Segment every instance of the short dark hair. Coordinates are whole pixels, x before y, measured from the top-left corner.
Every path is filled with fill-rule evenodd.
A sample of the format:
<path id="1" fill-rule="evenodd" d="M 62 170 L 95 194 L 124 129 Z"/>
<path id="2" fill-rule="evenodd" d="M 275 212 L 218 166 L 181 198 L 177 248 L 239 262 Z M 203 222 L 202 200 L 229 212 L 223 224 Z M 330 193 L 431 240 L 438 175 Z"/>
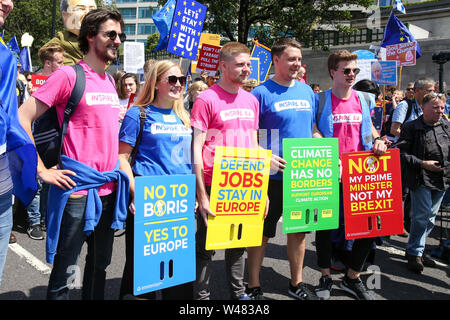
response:
<path id="1" fill-rule="evenodd" d="M 89 50 L 89 44 L 87 38 L 96 36 L 98 34 L 99 30 L 101 24 L 110 19 L 120 22 L 122 31 L 124 30 L 124 24 L 121 13 L 116 10 L 112 10 L 104 8 L 100 8 L 89 11 L 85 16 L 82 21 L 78 38 L 79 47 L 83 54 L 87 54 Z"/>
<path id="2" fill-rule="evenodd" d="M 330 77 L 332 78 L 330 70 L 337 70 L 338 66 L 341 61 L 356 61 L 358 57 L 357 54 L 344 49 L 340 49 L 342 50 L 337 50 L 330 54 L 328 58 L 328 69 Z"/>
<path id="3" fill-rule="evenodd" d="M 364 92 L 368 92 L 374 94 L 377 98 L 381 93 L 381 91 L 377 83 L 371 80 L 365 79 L 358 81 L 353 87 L 353 89 Z"/>
<path id="4" fill-rule="evenodd" d="M 279 56 L 283 53 L 286 48 L 291 47 L 297 48 L 301 50 L 302 46 L 301 45 L 297 40 L 290 38 L 283 38 L 275 42 L 271 48 L 271 52 L 272 62 L 274 56 Z"/>

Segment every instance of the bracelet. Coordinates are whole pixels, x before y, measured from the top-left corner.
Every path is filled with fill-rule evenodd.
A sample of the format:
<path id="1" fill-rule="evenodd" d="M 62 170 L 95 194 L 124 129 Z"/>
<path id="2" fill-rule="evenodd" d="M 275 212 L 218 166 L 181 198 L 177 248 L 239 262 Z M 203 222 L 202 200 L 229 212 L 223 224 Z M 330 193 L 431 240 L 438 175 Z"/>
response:
<path id="1" fill-rule="evenodd" d="M 380 140 L 384 140 L 379 136 L 377 137 L 373 140 L 373 143 L 375 143 L 375 141 Z"/>

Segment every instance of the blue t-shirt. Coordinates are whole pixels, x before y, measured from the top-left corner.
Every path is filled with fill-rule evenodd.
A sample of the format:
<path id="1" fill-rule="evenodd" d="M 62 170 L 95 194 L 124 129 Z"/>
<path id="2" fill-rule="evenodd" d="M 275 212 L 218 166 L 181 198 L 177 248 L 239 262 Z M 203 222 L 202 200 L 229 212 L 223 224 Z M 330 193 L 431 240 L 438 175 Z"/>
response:
<path id="1" fill-rule="evenodd" d="M 422 114 L 422 110 L 420 106 L 418 105 L 416 101 L 413 101 L 413 106 L 411 114 L 409 118 L 405 119 L 407 113 L 408 107 L 408 103 L 406 100 L 402 100 L 397 106 L 393 113 L 392 118 L 392 123 L 397 122 L 402 124 L 417 119 Z"/>
<path id="2" fill-rule="evenodd" d="M 151 105 L 146 108 L 146 118 L 144 124 L 142 137 L 132 170 L 135 174 L 143 176 L 179 174 L 191 174 L 191 152 L 192 132 L 192 128 L 186 128 L 180 119 L 172 109 L 161 109 Z M 140 121 L 139 117 L 140 111 L 139 107 L 134 106 L 128 110 L 123 120 L 119 135 L 119 140 L 126 143 L 134 147 L 139 133 L 140 125 Z"/>
<path id="3" fill-rule="evenodd" d="M 313 125 L 315 122 L 315 96 L 312 89 L 308 85 L 296 81 L 292 87 L 286 87 L 278 84 L 272 80 L 268 80 L 254 89 L 251 93 L 257 98 L 260 104 L 259 139 L 260 144 L 263 148 L 270 149 L 274 155 L 282 156 L 282 139 L 287 138 L 312 138 Z M 271 179 L 282 180 L 282 173 L 279 172 L 271 176 Z"/>

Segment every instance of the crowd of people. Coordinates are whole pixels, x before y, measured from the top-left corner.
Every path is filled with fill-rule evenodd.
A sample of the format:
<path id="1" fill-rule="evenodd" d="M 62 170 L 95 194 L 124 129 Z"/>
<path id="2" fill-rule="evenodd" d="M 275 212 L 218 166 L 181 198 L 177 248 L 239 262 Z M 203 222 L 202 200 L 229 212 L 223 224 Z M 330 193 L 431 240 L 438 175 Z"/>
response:
<path id="1" fill-rule="evenodd" d="M 294 39 L 284 38 L 274 43 L 271 49 L 274 72 L 269 79 L 259 84 L 250 78 L 250 50 L 243 43 L 231 42 L 222 46 L 219 57 L 219 72 L 214 75 L 204 74 L 190 82 L 178 63 L 170 60 L 146 61 L 144 81 L 141 85 L 136 74 L 119 71 L 112 77 L 105 71 L 111 62 L 117 59 L 119 47 L 125 39 L 123 18 L 115 10 L 88 8 L 77 33 L 79 49 L 82 53 L 75 69 L 64 48 L 52 41 L 38 52 L 43 67 L 40 75 L 48 77 L 38 89 L 28 86 L 29 96 L 20 101 L 5 102 L 0 111 L 13 110 L 5 119 L 18 118 L 29 139 L 35 142 L 34 124 L 54 105 L 59 123 L 64 123 L 66 107 L 79 80 L 79 71 L 84 75 L 84 92 L 68 122 L 58 166 L 47 167 L 39 154 L 33 171 L 39 183 L 39 191 L 21 202 L 26 206 L 29 226 L 27 232 L 32 239 L 46 239 L 46 260 L 53 265 L 47 289 L 47 299 L 70 299 L 70 266 L 76 265 L 84 242 L 88 245 L 82 291 L 82 299 L 103 299 L 107 268 L 111 262 L 115 230 L 125 229 L 126 260 L 118 298 L 155 299 L 155 292 L 133 297 L 134 177 L 195 173 L 196 179 L 196 281 L 161 290 L 163 299 L 210 299 L 211 261 L 215 251 L 205 249 L 208 216 L 215 216 L 209 207 L 215 146 L 271 149 L 272 153 L 268 196 L 261 247 L 225 249 L 225 271 L 230 297 L 237 300 L 261 300 L 265 297 L 260 282 L 260 272 L 268 242 L 275 236 L 283 205 L 283 171 L 286 167 L 282 147 L 283 138 L 338 138 L 339 153 L 371 150 L 380 157 L 393 142 L 401 149 L 404 181 L 404 197 L 409 199 L 410 206 L 405 206 L 405 220 L 409 221 L 404 234 L 409 237 L 406 253 L 409 269 L 419 273 L 436 264 L 425 252 L 426 239 L 433 227 L 436 215 L 450 182 L 449 125 L 445 115 L 446 95 L 436 93 L 436 82 L 424 77 L 408 85 L 405 92 L 393 89 L 384 97 L 375 82 L 355 84 L 357 55 L 346 50 L 333 51 L 328 58 L 328 69 L 333 87 L 322 92 L 319 84 L 308 85 L 304 79 L 301 44 Z M 303 264 L 306 246 L 305 233 L 290 233 L 285 237 L 290 270 L 290 282 L 285 286 L 289 295 L 300 300 L 330 299 L 333 284 L 330 269 L 337 268 L 337 259 L 343 264 L 345 275 L 339 286 L 357 299 L 371 300 L 375 298 L 359 278 L 379 239 L 367 238 L 345 241 L 342 192 L 340 192 L 339 229 L 315 232 L 317 264 L 322 277 L 313 291 L 303 283 Z M 13 179 L 1 179 L 0 218 L 12 219 L 11 204 Z M 0 281 L 8 244 L 14 241 L 10 223 L 4 228 L 0 228 Z M 378 105 L 386 108 L 386 120 L 383 130 L 377 130 L 372 123 L 371 114 Z M 0 24 L 12 9 L 12 0 L 1 0 Z M 0 176 L 7 178 L 8 157 L 0 156 Z M 222 117 L 226 110 L 244 110 L 246 117 Z M 336 121 L 337 115 L 356 115 L 352 121 Z M 244 285 L 245 273 L 245 252 L 248 252 L 248 284 Z M 7 85 L 16 94 L 16 83 Z M 159 131 L 153 128 L 157 124 L 164 124 Z M 8 134 L 2 130 L 4 140 Z"/>

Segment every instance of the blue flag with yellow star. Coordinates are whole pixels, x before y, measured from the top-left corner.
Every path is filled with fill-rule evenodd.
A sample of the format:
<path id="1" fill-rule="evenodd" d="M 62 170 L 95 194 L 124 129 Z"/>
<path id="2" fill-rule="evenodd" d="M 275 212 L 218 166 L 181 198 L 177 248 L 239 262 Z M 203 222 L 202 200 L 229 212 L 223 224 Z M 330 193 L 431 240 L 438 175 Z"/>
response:
<path id="1" fill-rule="evenodd" d="M 204 5 L 194 0 L 178 0 L 177 3 L 174 14 L 167 51 L 182 57 L 192 60 L 196 60 L 198 48 L 206 14 L 207 7 Z"/>
<path id="2" fill-rule="evenodd" d="M 389 45 L 412 42 L 416 41 L 414 37 L 406 26 L 391 12 L 390 17 L 387 24 L 385 29 L 384 38 L 381 44 L 381 47 L 385 47 Z M 416 42 L 416 59 L 421 57 L 421 50 L 418 42 Z"/>
<path id="3" fill-rule="evenodd" d="M 7 45 L 10 50 L 19 54 L 20 50 L 16 37 L 16 35 L 14 35 L 10 40 Z"/>
<path id="4" fill-rule="evenodd" d="M 256 41 L 255 40 L 255 45 L 253 48 L 251 56 L 253 58 L 258 58 L 259 60 L 259 70 L 260 72 L 259 81 L 264 82 L 266 79 L 270 69 L 272 63 L 271 58 L 271 50 L 265 46 Z"/>
<path id="5" fill-rule="evenodd" d="M 153 50 L 153 52 L 160 50 L 167 49 L 167 44 L 168 46 L 170 28 L 172 23 L 173 15 L 175 11 L 176 0 L 169 0 L 161 9 L 161 10 L 156 13 L 152 16 L 154 23 L 158 30 L 160 34 L 160 38 L 158 43 Z"/>

